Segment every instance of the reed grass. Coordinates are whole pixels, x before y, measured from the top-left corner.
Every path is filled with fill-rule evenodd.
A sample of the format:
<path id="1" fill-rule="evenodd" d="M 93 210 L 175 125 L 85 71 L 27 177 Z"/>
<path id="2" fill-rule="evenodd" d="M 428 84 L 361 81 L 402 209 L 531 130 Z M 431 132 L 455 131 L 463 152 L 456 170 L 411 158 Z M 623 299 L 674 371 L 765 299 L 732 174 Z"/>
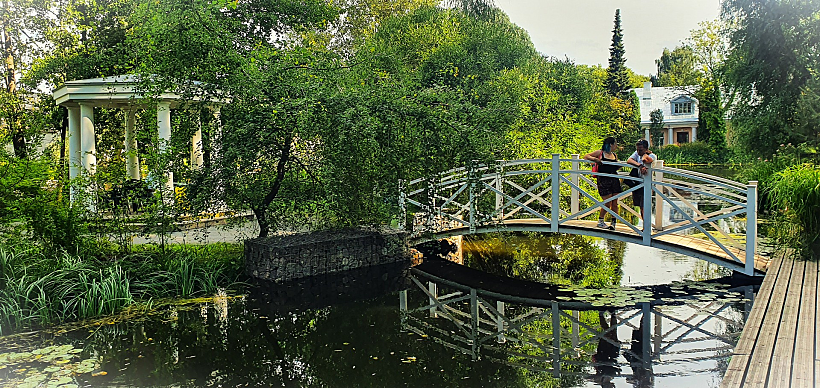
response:
<path id="1" fill-rule="evenodd" d="M 113 314 L 141 301 L 212 294 L 219 289 L 236 285 L 241 269 L 242 258 L 241 247 L 225 244 L 221 246 L 204 248 L 183 246 L 163 251 L 145 247 L 138 252 L 121 257 L 105 258 L 69 254 L 64 252 L 48 256 L 35 249 L 17 249 L 0 245 L 0 336 L 19 330 L 40 327 Z"/>

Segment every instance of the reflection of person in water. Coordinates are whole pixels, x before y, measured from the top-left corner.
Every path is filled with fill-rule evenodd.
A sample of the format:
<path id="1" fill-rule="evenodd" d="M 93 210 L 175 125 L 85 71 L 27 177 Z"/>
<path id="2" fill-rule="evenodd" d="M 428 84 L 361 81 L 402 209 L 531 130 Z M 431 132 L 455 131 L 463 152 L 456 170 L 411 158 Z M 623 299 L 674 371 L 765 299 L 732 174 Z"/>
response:
<path id="1" fill-rule="evenodd" d="M 637 330 L 633 330 L 632 335 L 631 343 L 629 351 L 625 351 L 625 357 L 630 363 L 633 373 L 632 377 L 627 379 L 635 388 L 649 388 L 654 386 L 653 375 L 650 360 L 646 360 L 646 362 L 642 359 L 643 355 L 643 349 L 644 345 L 650 345 L 644 343 L 644 325 L 642 319 Z"/>
<path id="2" fill-rule="evenodd" d="M 603 334 L 599 339 L 596 352 L 592 357 L 593 364 L 596 370 L 595 381 L 601 384 L 602 388 L 611 388 L 616 386 L 611 380 L 620 373 L 620 369 L 617 365 L 617 361 L 620 351 L 620 342 L 617 336 L 617 318 L 615 313 L 610 311 L 610 321 L 608 324 L 603 311 L 599 311 L 599 319 Z"/>

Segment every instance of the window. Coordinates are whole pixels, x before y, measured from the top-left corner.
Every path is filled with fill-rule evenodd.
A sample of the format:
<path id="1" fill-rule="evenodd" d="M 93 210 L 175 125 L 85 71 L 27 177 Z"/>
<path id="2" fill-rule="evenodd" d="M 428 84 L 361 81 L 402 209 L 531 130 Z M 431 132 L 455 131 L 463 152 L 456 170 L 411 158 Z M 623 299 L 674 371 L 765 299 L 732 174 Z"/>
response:
<path id="1" fill-rule="evenodd" d="M 676 135 L 676 139 L 678 144 L 688 143 L 689 141 L 689 133 L 687 132 L 678 132 Z"/>
<path id="2" fill-rule="evenodd" d="M 672 109 L 673 114 L 691 114 L 692 112 L 692 103 L 690 102 L 676 102 L 674 103 L 673 104 L 673 111 Z"/>

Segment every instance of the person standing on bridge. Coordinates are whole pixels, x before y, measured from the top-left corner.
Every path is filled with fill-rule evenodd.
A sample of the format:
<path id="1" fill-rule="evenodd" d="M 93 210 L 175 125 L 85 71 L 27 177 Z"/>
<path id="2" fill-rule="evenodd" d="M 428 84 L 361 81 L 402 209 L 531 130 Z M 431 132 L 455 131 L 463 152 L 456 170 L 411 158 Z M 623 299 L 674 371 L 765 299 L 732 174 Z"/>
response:
<path id="1" fill-rule="evenodd" d="M 651 165 L 656 159 L 656 155 L 651 152 L 648 148 L 649 144 L 647 140 L 641 139 L 636 144 L 636 151 L 627 159 L 627 163 L 635 167 L 630 172 L 631 177 L 639 178 L 647 174 Z M 632 192 L 633 204 L 638 206 L 640 210 L 641 223 L 637 226 L 640 230 L 642 227 L 642 219 L 644 214 L 643 209 L 643 194 L 644 192 L 641 188 Z M 633 180 L 625 179 L 626 185 L 632 187 L 637 186 L 641 182 Z"/>
<path id="2" fill-rule="evenodd" d="M 585 160 L 591 161 L 596 163 L 598 173 L 618 175 L 616 174 L 621 167 L 617 165 L 605 164 L 602 162 L 618 162 L 616 152 L 618 145 L 614 137 L 608 137 L 603 141 L 602 148 L 584 156 Z M 596 176 L 597 180 L 597 188 L 602 200 L 606 200 L 622 192 L 621 182 L 619 178 L 611 176 Z M 614 231 L 618 220 L 613 216 L 609 227 L 605 222 L 606 210 L 602 207 L 599 211 L 599 219 L 597 227 L 602 228 L 607 228 Z M 618 214 L 618 205 L 616 199 L 605 204 L 614 214 Z"/>

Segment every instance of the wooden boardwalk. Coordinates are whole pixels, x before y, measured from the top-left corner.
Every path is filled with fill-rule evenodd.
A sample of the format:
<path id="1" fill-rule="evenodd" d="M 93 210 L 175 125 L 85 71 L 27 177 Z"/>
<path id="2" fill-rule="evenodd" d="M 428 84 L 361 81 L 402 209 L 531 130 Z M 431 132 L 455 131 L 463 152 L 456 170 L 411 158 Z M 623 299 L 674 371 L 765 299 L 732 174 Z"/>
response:
<path id="1" fill-rule="evenodd" d="M 739 260 L 735 260 L 713 242 L 706 239 L 677 234 L 668 234 L 653 238 L 651 246 L 688 255 L 720 264 L 736 270 L 742 270 L 745 264 L 745 251 L 732 247 L 727 247 Z M 642 244 L 642 237 L 629 227 L 619 223 L 614 231 L 598 228 L 597 221 L 589 220 L 573 220 L 562 222 L 560 232 L 614 239 L 638 244 Z M 477 232 L 482 232 L 499 230 L 514 231 L 538 231 L 549 232 L 550 224 L 541 219 L 535 218 L 531 219 L 520 219 L 506 220 L 502 223 L 493 224 L 478 228 Z M 756 254 L 754 266 L 756 273 L 761 274 L 766 272 L 770 264 L 771 258 Z M 465 227 L 446 229 L 435 234 L 437 238 L 453 235 L 469 234 L 469 229 Z"/>
<path id="2" fill-rule="evenodd" d="M 814 387 L 820 383 L 820 359 L 817 350 L 820 346 L 820 323 L 817 319 L 817 311 L 820 298 L 818 291 L 818 262 L 794 260 L 789 253 L 781 253 L 774 258 L 758 293 L 738 344 L 735 348 L 721 387 L 725 388 L 744 387 Z"/>

